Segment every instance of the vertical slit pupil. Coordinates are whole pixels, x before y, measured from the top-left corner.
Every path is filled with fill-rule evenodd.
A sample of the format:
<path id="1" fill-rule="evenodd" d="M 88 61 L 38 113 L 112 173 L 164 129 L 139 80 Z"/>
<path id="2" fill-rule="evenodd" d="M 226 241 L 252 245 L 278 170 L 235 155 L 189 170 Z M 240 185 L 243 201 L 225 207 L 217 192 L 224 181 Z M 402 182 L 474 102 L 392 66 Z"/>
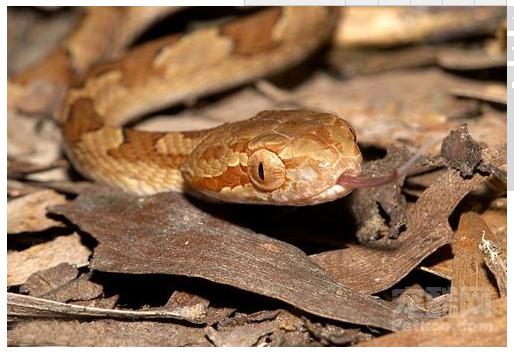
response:
<path id="1" fill-rule="evenodd" d="M 258 169 L 258 173 L 261 180 L 264 181 L 264 169 L 262 161 L 261 163 L 259 163 Z"/>

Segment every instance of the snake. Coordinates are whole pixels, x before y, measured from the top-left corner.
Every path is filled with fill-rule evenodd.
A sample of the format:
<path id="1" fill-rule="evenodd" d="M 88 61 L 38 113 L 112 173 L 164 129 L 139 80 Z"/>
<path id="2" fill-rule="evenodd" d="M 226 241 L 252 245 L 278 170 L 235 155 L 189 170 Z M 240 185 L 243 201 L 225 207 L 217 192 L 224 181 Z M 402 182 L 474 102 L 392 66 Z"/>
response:
<path id="1" fill-rule="evenodd" d="M 127 50 L 121 50 L 129 40 L 125 30 L 123 40 L 113 38 L 109 29 L 129 21 L 126 14 L 116 17 L 116 10 L 90 11 L 89 17 L 107 17 L 113 25 L 104 27 L 105 37 L 98 35 L 88 42 L 81 33 L 98 23 L 98 19 L 85 19 L 73 35 L 54 54 L 54 61 L 75 60 L 59 79 L 46 80 L 66 86 L 58 111 L 66 154 L 76 169 L 87 178 L 140 195 L 150 195 L 163 192 L 185 192 L 199 197 L 233 203 L 305 206 L 331 201 L 347 195 L 354 189 L 350 180 L 357 180 L 362 168 L 362 158 L 354 130 L 350 124 L 333 113 L 304 110 L 283 110 L 263 111 L 248 119 L 221 125 L 210 129 L 191 131 L 152 132 L 126 128 L 126 124 L 143 115 L 171 105 L 241 86 L 291 67 L 306 59 L 328 41 L 337 21 L 337 14 L 328 7 L 272 7 L 262 9 L 227 21 L 156 39 Z M 8 82 L 12 90 L 28 82 L 42 70 L 34 70 Z M 79 65 L 76 56 L 95 41 L 100 41 L 96 57 L 92 54 Z M 161 16 L 155 11 L 141 26 L 145 26 Z M 59 98 L 42 105 L 54 111 Z M 132 37 L 141 31 L 131 28 Z M 52 60 L 47 60 L 46 65 L 50 68 Z M 346 177 L 347 183 L 339 182 Z"/>

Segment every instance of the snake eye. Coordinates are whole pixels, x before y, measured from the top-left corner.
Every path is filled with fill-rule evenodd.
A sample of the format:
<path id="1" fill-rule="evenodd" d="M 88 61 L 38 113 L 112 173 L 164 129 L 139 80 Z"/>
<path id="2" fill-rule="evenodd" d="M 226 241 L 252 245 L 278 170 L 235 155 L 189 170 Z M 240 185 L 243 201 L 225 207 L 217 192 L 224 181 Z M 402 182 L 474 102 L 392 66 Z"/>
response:
<path id="1" fill-rule="evenodd" d="M 285 181 L 285 165 L 278 155 L 273 152 L 266 149 L 259 149 L 250 156 L 248 162 L 248 174 L 251 181 L 256 188 L 265 191 L 272 191 L 282 186 Z"/>

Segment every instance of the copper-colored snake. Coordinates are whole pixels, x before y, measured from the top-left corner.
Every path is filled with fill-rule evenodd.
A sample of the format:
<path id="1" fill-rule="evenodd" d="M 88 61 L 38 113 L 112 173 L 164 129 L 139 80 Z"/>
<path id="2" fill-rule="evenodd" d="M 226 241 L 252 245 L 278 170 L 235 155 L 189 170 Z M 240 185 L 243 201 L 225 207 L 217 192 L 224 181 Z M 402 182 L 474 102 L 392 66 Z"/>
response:
<path id="1" fill-rule="evenodd" d="M 349 193 L 352 188 L 338 183 L 340 175 L 359 175 L 362 160 L 353 129 L 343 120 L 331 114 L 306 111 L 265 111 L 250 119 L 203 131 L 161 133 L 132 130 L 119 127 L 134 117 L 188 99 L 220 91 L 252 81 L 296 64 L 318 49 L 329 36 L 335 22 L 334 11 L 324 7 L 306 8 L 264 8 L 240 19 L 199 29 L 183 35 L 174 35 L 153 41 L 131 50 L 113 61 L 94 66 L 88 72 L 71 63 L 58 80 L 43 79 L 55 85 L 71 84 L 73 74 L 81 77 L 81 84 L 68 90 L 60 116 L 67 153 L 77 169 L 90 178 L 140 194 L 150 194 L 168 191 L 185 191 L 231 202 L 285 205 L 309 205 L 333 200 Z M 127 39 L 97 38 L 102 54 L 95 58 L 87 57 L 86 67 L 96 61 L 106 61 L 120 51 Z M 66 50 L 61 47 L 53 55 L 64 60 L 62 55 L 80 52 L 69 48 L 87 48 L 85 43 L 74 45 L 82 37 L 76 34 L 68 38 Z M 12 80 L 9 89 L 28 89 L 30 78 L 38 75 L 37 70 Z M 127 12 L 118 19 L 115 10 L 111 10 L 110 21 L 127 22 Z M 55 102 L 51 100 L 41 105 L 50 110 L 55 109 Z M 91 9 L 89 16 L 104 16 Z M 118 49 L 109 48 L 109 39 Z"/>

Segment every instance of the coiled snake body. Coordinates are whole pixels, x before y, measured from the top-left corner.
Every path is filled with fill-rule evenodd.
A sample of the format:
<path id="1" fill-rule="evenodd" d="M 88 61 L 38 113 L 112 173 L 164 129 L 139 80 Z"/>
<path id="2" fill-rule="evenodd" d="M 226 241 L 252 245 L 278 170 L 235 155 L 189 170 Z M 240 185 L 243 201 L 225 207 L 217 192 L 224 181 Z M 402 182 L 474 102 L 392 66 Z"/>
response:
<path id="1" fill-rule="evenodd" d="M 274 204 L 279 205 L 307 205 L 330 201 L 348 194 L 352 188 L 337 184 L 340 175 L 359 175 L 362 160 L 353 129 L 348 123 L 332 114 L 306 111 L 265 111 L 250 119 L 202 131 L 180 132 L 147 132 L 121 128 L 123 124 L 137 116 L 169 105 L 243 84 L 286 68 L 302 60 L 322 45 L 329 36 L 335 22 L 334 12 L 327 8 L 269 8 L 233 21 L 196 30 L 182 36 L 169 36 L 137 47 L 117 60 L 93 67 L 84 77 L 81 85 L 70 89 L 64 102 L 61 116 L 62 128 L 67 152 L 77 169 L 90 178 L 142 195 L 168 191 L 185 191 L 229 202 Z"/>

